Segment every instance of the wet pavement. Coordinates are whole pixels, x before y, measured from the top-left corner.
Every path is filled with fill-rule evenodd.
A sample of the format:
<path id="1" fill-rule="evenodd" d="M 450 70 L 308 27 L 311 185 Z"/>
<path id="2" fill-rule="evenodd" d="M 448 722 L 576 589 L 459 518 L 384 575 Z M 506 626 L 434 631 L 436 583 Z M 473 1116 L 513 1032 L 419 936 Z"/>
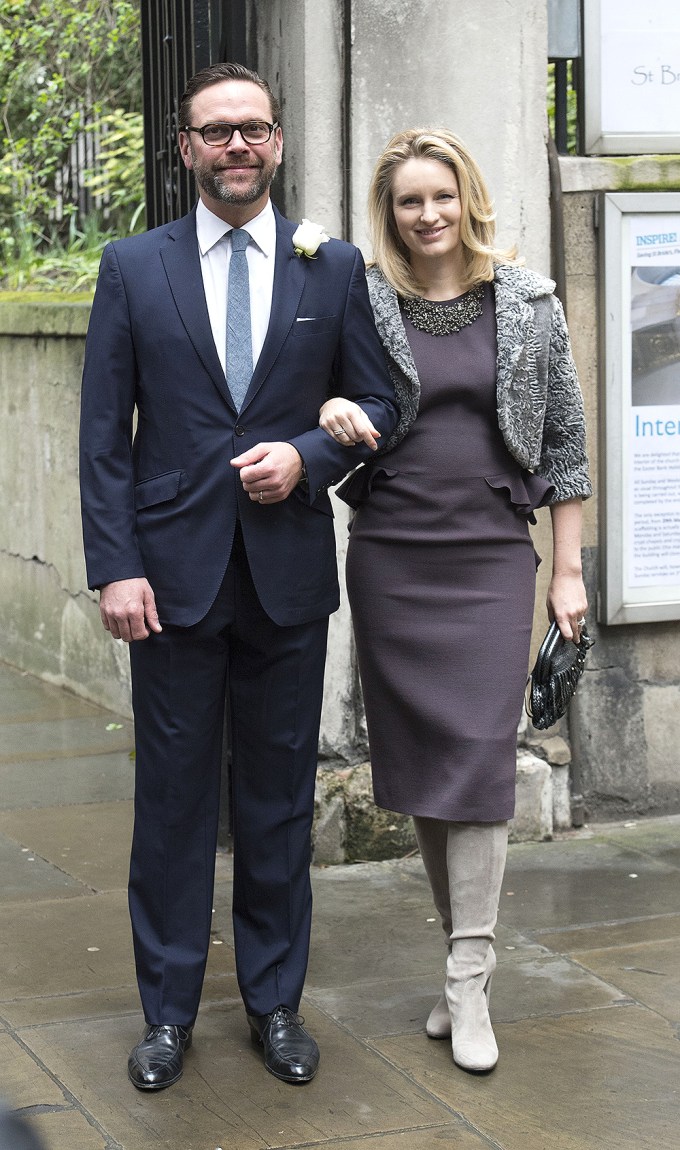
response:
<path id="1" fill-rule="evenodd" d="M 502 894 L 491 1011 L 500 1050 L 499 1066 L 490 1076 L 471 1076 L 452 1065 L 449 1043 L 429 1040 L 422 1029 L 429 1009 L 442 987 L 444 947 L 419 858 L 314 869 L 315 912 L 310 965 L 302 1011 L 322 1050 L 319 1074 L 307 1087 L 289 1087 L 267 1074 L 250 1039 L 236 985 L 230 929 L 230 857 L 218 855 L 214 929 L 202 1005 L 181 1082 L 158 1094 L 140 1094 L 126 1080 L 126 1057 L 142 1030 L 133 966 L 125 888 L 132 813 L 132 724 L 0 663 L 0 1094 L 40 1132 L 46 1150 L 248 1150 L 313 1147 L 323 1150 L 484 1150 L 634 1150 L 680 1148 L 680 816 L 584 828 L 547 843 L 512 844 Z"/>

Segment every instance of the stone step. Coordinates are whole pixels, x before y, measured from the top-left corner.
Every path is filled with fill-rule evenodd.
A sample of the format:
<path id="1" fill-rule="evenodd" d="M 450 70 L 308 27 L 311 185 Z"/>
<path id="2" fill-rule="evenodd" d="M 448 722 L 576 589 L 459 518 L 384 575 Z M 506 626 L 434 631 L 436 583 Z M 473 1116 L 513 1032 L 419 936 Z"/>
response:
<path id="1" fill-rule="evenodd" d="M 315 863 L 328 865 L 400 858 L 418 851 L 410 816 L 402 815 L 379 808 L 374 804 L 371 780 L 370 762 L 363 762 L 353 767 L 321 765 L 317 775 L 313 839 Z M 517 757 L 516 814 L 510 825 L 510 841 L 548 841 L 556 830 L 568 830 L 571 826 L 569 770 L 570 754 L 567 743 L 560 736 L 548 734 L 535 748 L 519 747 Z"/>

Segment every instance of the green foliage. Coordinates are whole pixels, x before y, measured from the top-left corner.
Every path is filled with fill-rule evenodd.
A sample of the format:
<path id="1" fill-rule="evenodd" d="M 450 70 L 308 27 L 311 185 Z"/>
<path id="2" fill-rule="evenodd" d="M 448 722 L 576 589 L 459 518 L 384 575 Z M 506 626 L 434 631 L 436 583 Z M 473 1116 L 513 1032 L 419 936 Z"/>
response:
<path id="1" fill-rule="evenodd" d="M 119 234 L 140 226 L 144 192 L 141 111 L 141 80 L 139 0 L 0 0 L 0 275 L 5 286 L 36 282 L 33 276 L 54 283 L 66 279 L 66 263 L 72 263 L 72 284 L 81 286 L 90 280 L 109 229 Z M 96 210 L 89 219 L 83 211 L 77 184 L 91 188 Z"/>
<path id="2" fill-rule="evenodd" d="M 109 215 L 113 218 L 128 221 L 127 231 L 134 231 L 144 210 L 143 155 L 143 118 L 140 112 L 117 112 L 102 116 L 88 130 L 92 133 L 96 132 L 99 138 L 97 151 L 98 161 L 97 166 L 84 172 L 82 184 L 106 202 Z"/>
<path id="3" fill-rule="evenodd" d="M 40 237 L 41 243 L 35 243 L 26 230 L 22 231 L 18 243 L 8 242 L 9 256 L 6 260 L 1 285 L 3 290 L 11 291 L 56 289 L 70 293 L 79 293 L 92 290 L 96 281 L 101 254 L 106 243 L 116 237 L 111 230 L 105 230 L 98 215 L 93 213 L 86 218 L 83 230 L 79 232 L 72 216 L 68 235 L 64 238 L 54 230 Z"/>
<path id="4" fill-rule="evenodd" d="M 567 63 L 567 148 L 569 154 L 578 154 L 578 113 L 577 94 L 572 81 L 572 69 L 573 63 L 570 59 Z M 547 91 L 547 108 L 549 124 L 551 134 L 555 139 L 555 68 L 553 62 L 548 62 Z"/>

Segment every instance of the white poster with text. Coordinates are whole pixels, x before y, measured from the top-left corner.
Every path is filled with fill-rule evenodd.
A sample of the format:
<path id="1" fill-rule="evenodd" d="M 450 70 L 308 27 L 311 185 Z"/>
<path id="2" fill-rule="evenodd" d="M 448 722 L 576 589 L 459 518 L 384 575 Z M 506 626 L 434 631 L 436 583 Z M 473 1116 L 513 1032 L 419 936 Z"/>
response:
<path id="1" fill-rule="evenodd" d="M 631 391 L 628 490 L 629 525 L 628 584 L 632 587 L 680 585 L 680 221 L 677 215 L 630 216 L 631 336 Z"/>

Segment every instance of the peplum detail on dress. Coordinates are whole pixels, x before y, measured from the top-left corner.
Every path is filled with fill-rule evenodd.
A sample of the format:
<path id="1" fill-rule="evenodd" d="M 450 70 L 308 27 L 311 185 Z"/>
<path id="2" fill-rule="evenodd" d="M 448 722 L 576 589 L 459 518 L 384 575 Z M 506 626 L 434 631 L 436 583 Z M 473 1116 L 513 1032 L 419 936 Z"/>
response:
<path id="1" fill-rule="evenodd" d="M 391 478 L 398 474 L 397 470 L 380 465 L 374 466 L 370 462 L 360 466 L 345 479 L 340 486 L 335 489 L 335 494 L 355 510 L 370 497 L 376 477 L 382 475 Z"/>
<path id="2" fill-rule="evenodd" d="M 536 523 L 535 511 L 539 508 L 549 505 L 554 498 L 555 492 L 554 486 L 543 478 L 525 470 L 519 470 L 496 475 L 483 477 L 490 488 L 497 490 L 506 490 L 517 514 L 525 517 L 532 524 Z"/>

